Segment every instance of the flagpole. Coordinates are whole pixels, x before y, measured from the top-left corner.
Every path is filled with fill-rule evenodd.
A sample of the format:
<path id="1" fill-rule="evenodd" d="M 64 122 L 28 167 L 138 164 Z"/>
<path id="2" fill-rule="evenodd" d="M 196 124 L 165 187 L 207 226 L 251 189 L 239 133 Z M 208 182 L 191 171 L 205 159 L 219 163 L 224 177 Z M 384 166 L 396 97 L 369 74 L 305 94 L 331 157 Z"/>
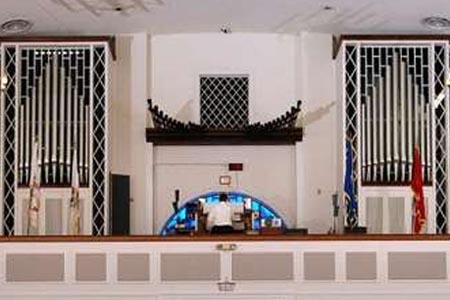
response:
<path id="1" fill-rule="evenodd" d="M 38 163 L 37 158 L 38 156 L 39 146 L 37 138 L 35 138 L 32 148 L 32 153 L 30 179 L 29 184 L 30 192 L 29 197 L 30 195 L 29 201 L 27 219 L 27 235 L 30 235 L 32 227 L 35 227 L 38 233 L 39 227 L 39 223 L 40 193 L 39 189 L 40 183 L 40 172 Z"/>
<path id="2" fill-rule="evenodd" d="M 69 222 L 70 224 L 69 229 L 69 233 L 72 235 L 76 234 L 80 234 L 80 213 L 79 190 L 79 180 L 77 152 L 77 144 L 74 145 L 74 150 L 72 164 L 72 174 L 71 178 L 72 182 L 71 187 L 71 194 L 70 205 Z"/>

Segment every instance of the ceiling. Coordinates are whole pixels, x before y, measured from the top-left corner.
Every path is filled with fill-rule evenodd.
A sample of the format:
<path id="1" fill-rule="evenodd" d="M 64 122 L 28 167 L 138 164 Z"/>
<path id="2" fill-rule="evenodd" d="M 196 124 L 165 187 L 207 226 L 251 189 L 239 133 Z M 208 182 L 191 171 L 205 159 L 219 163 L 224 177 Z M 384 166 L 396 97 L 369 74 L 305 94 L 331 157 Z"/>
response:
<path id="1" fill-rule="evenodd" d="M 450 17 L 450 0 L 270 0 L 0 0 L 0 22 L 2 23 L 13 18 L 26 18 L 33 22 L 34 26 L 29 34 L 40 35 L 108 34 L 140 32 L 149 32 L 154 34 L 196 32 L 218 32 L 223 27 L 229 27 L 234 32 L 263 32 L 296 33 L 302 31 L 336 33 L 450 33 L 450 31 L 432 31 L 421 24 L 421 19 L 430 16 Z M 326 5 L 332 8 L 327 10 Z"/>

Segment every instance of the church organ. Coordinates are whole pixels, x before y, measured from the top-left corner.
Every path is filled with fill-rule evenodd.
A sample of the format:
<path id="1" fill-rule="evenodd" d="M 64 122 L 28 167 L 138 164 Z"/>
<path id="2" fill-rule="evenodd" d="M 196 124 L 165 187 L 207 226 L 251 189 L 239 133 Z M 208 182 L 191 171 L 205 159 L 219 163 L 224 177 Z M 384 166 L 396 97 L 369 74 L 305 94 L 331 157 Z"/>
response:
<path id="1" fill-rule="evenodd" d="M 396 199 L 402 199 L 402 217 L 404 221 L 403 232 L 408 232 L 411 209 L 411 195 L 410 187 L 413 149 L 416 145 L 420 149 L 427 204 L 429 233 L 445 233 L 449 230 L 448 221 L 448 174 L 449 152 L 448 137 L 449 123 L 447 82 L 449 69 L 449 42 L 444 39 L 423 39 L 405 36 L 399 39 L 394 36 L 367 36 L 349 35 L 343 37 L 338 41 L 342 46 L 339 58 L 342 68 L 342 95 L 343 141 L 350 141 L 353 154 L 353 180 L 359 204 L 359 224 L 365 227 L 370 210 L 367 202 L 376 198 L 383 202 L 379 209 L 384 218 L 394 221 L 395 217 L 386 215 L 392 213 L 391 207 Z M 385 224 L 383 232 L 389 232 L 389 224 Z"/>
<path id="2" fill-rule="evenodd" d="M 24 210 L 20 190 L 28 188 L 30 176 L 32 143 L 37 140 L 39 147 L 39 155 L 38 162 L 41 167 L 41 186 L 50 194 L 57 189 L 63 194 L 70 191 L 72 168 L 77 168 L 79 174 L 82 193 L 85 197 L 85 208 L 89 211 L 86 229 L 83 233 L 98 235 L 107 234 L 108 168 L 107 139 L 108 77 L 111 37 L 87 37 L 85 38 L 63 38 L 47 39 L 33 38 L 21 40 L 14 39 L 1 41 L 1 73 L 6 85 L 2 91 L 1 170 L 2 225 L 3 235 L 21 234 L 21 216 Z M 78 163 L 76 167 L 71 164 L 76 153 Z"/>

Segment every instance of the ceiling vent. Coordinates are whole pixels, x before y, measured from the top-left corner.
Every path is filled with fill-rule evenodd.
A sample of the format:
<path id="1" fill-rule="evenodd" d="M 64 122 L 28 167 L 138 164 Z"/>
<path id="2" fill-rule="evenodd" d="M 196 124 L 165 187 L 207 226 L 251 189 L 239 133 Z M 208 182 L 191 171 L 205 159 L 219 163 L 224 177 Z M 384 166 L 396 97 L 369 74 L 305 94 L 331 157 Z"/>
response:
<path id="1" fill-rule="evenodd" d="M 437 30 L 442 30 L 449 29 L 450 27 L 450 20 L 446 18 L 433 16 L 432 17 L 428 17 L 423 19 L 422 22 L 424 25 L 432 29 Z"/>
<path id="2" fill-rule="evenodd" d="M 83 12 L 87 11 L 96 16 L 101 16 L 107 13 L 114 13 L 119 14 L 124 16 L 128 16 L 134 13 L 145 12 L 149 12 L 153 8 L 159 6 L 164 6 L 164 0 L 53 0 L 53 2 L 57 4 L 62 6 L 69 11 L 74 13 Z"/>
<path id="3" fill-rule="evenodd" d="M 2 33 L 11 34 L 16 34 L 25 33 L 29 31 L 33 25 L 31 22 L 25 19 L 13 19 L 3 23 L 0 27 Z"/>

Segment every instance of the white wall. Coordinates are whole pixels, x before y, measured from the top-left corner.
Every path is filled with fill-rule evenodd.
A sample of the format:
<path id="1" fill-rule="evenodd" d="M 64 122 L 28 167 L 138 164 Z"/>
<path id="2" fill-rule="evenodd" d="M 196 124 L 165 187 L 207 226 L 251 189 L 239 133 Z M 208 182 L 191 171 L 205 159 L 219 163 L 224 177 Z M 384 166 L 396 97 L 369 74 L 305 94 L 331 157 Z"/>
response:
<path id="1" fill-rule="evenodd" d="M 151 181 L 152 159 L 152 153 L 151 144 L 147 144 L 145 138 L 147 101 L 150 82 L 149 64 L 150 60 L 149 37 L 146 33 L 137 33 L 139 34 L 121 35 L 117 37 L 117 59 L 112 70 L 112 77 L 114 84 L 111 95 L 111 109 L 110 124 L 111 132 L 110 136 L 111 162 L 111 172 L 130 176 L 130 197 L 132 201 L 130 205 L 130 229 L 132 234 L 151 234 L 152 214 L 152 185 L 147 183 L 149 177 Z"/>
<path id="2" fill-rule="evenodd" d="M 125 113 L 128 123 L 123 120 L 113 124 L 113 155 L 112 170 L 129 170 L 133 202 L 131 207 L 132 233 L 143 234 L 152 232 L 151 223 L 156 231 L 163 220 L 169 216 L 174 187 L 182 187 L 182 200 L 190 198 L 190 193 L 198 193 L 210 189 L 212 183 L 216 184 L 218 175 L 224 167 L 211 171 L 204 163 L 222 164 L 234 161 L 247 163 L 248 172 L 240 174 L 246 178 L 240 189 L 248 191 L 282 210 L 293 226 L 298 221 L 300 226 L 309 228 L 311 232 L 325 232 L 331 224 L 331 195 L 337 188 L 337 137 L 336 107 L 327 105 L 336 100 L 335 65 L 331 58 L 331 35 L 304 33 L 299 35 L 259 34 L 233 34 L 228 35 L 220 34 L 185 34 L 152 36 L 149 44 L 146 34 L 131 35 L 127 45 L 119 46 L 119 56 L 124 53 L 128 62 L 119 67 L 118 92 L 121 98 L 113 112 L 117 118 Z M 144 136 L 146 100 L 148 94 L 167 113 L 184 121 L 199 121 L 199 77 L 203 74 L 248 74 L 250 79 L 250 122 L 265 121 L 275 118 L 290 108 L 298 98 L 303 100 L 305 131 L 304 141 L 295 146 L 287 146 L 255 155 L 255 151 L 262 151 L 266 148 L 258 147 L 155 147 L 155 159 L 152 144 L 146 144 Z M 280 168 L 276 173 L 281 184 L 273 184 L 268 190 L 261 179 L 251 177 L 258 168 L 266 169 L 277 164 L 286 167 L 284 173 Z M 191 177 L 185 182 L 185 170 L 198 174 L 196 183 Z M 158 165 L 161 163 L 190 164 L 184 167 Z M 126 101 L 129 111 L 121 105 L 120 101 Z M 125 131 L 122 125 L 129 125 Z"/>
<path id="3" fill-rule="evenodd" d="M 326 34 L 301 33 L 299 50 L 300 54 L 300 87 L 299 92 L 303 101 L 304 131 L 304 138 L 299 152 L 303 175 L 299 200 L 301 226 L 309 228 L 311 232 L 325 232 L 330 226 L 332 213 L 331 196 L 337 189 L 341 190 L 341 186 L 337 186 L 336 174 L 337 164 L 337 138 L 336 103 L 331 103 L 338 101 L 336 91 L 336 80 L 335 63 L 332 59 L 332 35 Z"/>
<path id="4" fill-rule="evenodd" d="M 113 61 L 111 67 L 111 81 L 110 108 L 110 115 L 109 119 L 110 123 L 110 142 L 109 146 L 111 153 L 110 159 L 111 163 L 110 168 L 111 173 L 122 174 L 129 174 L 130 170 L 130 157 L 128 149 L 130 142 L 130 110 L 131 108 L 130 103 L 131 87 L 130 76 L 131 72 L 130 59 L 132 36 L 118 36 L 116 45 L 117 57 L 116 61 Z"/>
<path id="5" fill-rule="evenodd" d="M 241 191 L 258 198 L 267 203 L 280 213 L 290 225 L 295 225 L 296 210 L 295 177 L 295 159 L 294 146 L 182 146 L 184 147 L 159 146 L 155 148 L 154 163 L 154 175 L 155 223 L 157 232 L 161 229 L 165 221 L 172 212 L 171 203 L 174 199 L 174 190 L 179 188 L 182 200 L 189 200 L 208 191 Z M 219 175 L 229 175 L 233 179 L 230 187 L 219 186 Z M 228 163 L 243 163 L 243 172 L 228 172 Z"/>
<path id="6" fill-rule="evenodd" d="M 277 117 L 289 109 L 296 101 L 296 69 L 293 63 L 296 53 L 297 37 L 292 35 L 264 34 L 182 34 L 178 35 L 162 35 L 152 37 L 152 98 L 165 112 L 182 120 L 199 122 L 199 75 L 210 74 L 245 74 L 249 76 L 249 112 L 250 122 L 267 121 Z M 227 163 L 236 162 L 244 162 L 244 171 L 238 173 L 239 186 L 235 185 L 231 188 L 245 191 L 266 201 L 284 214 L 291 225 L 295 225 L 296 215 L 295 150 L 293 146 L 273 147 L 229 147 L 204 146 L 200 147 L 155 147 L 155 168 L 154 181 L 155 229 L 159 230 L 163 222 L 170 215 L 174 189 L 179 188 L 182 194 L 181 199 L 186 200 L 203 192 L 220 189 L 218 181 L 220 175 L 226 173 Z"/>
<path id="7" fill-rule="evenodd" d="M 199 76 L 206 74 L 248 74 L 250 78 L 250 122 L 267 121 L 280 115 L 290 108 L 296 102 L 295 87 L 295 67 L 293 63 L 295 54 L 296 37 L 291 35 L 265 34 L 181 34 L 177 35 L 160 35 L 152 37 L 152 99 L 165 111 L 174 116 L 181 110 L 188 112 L 181 117 L 199 122 Z M 190 106 L 187 110 L 186 105 Z"/>

